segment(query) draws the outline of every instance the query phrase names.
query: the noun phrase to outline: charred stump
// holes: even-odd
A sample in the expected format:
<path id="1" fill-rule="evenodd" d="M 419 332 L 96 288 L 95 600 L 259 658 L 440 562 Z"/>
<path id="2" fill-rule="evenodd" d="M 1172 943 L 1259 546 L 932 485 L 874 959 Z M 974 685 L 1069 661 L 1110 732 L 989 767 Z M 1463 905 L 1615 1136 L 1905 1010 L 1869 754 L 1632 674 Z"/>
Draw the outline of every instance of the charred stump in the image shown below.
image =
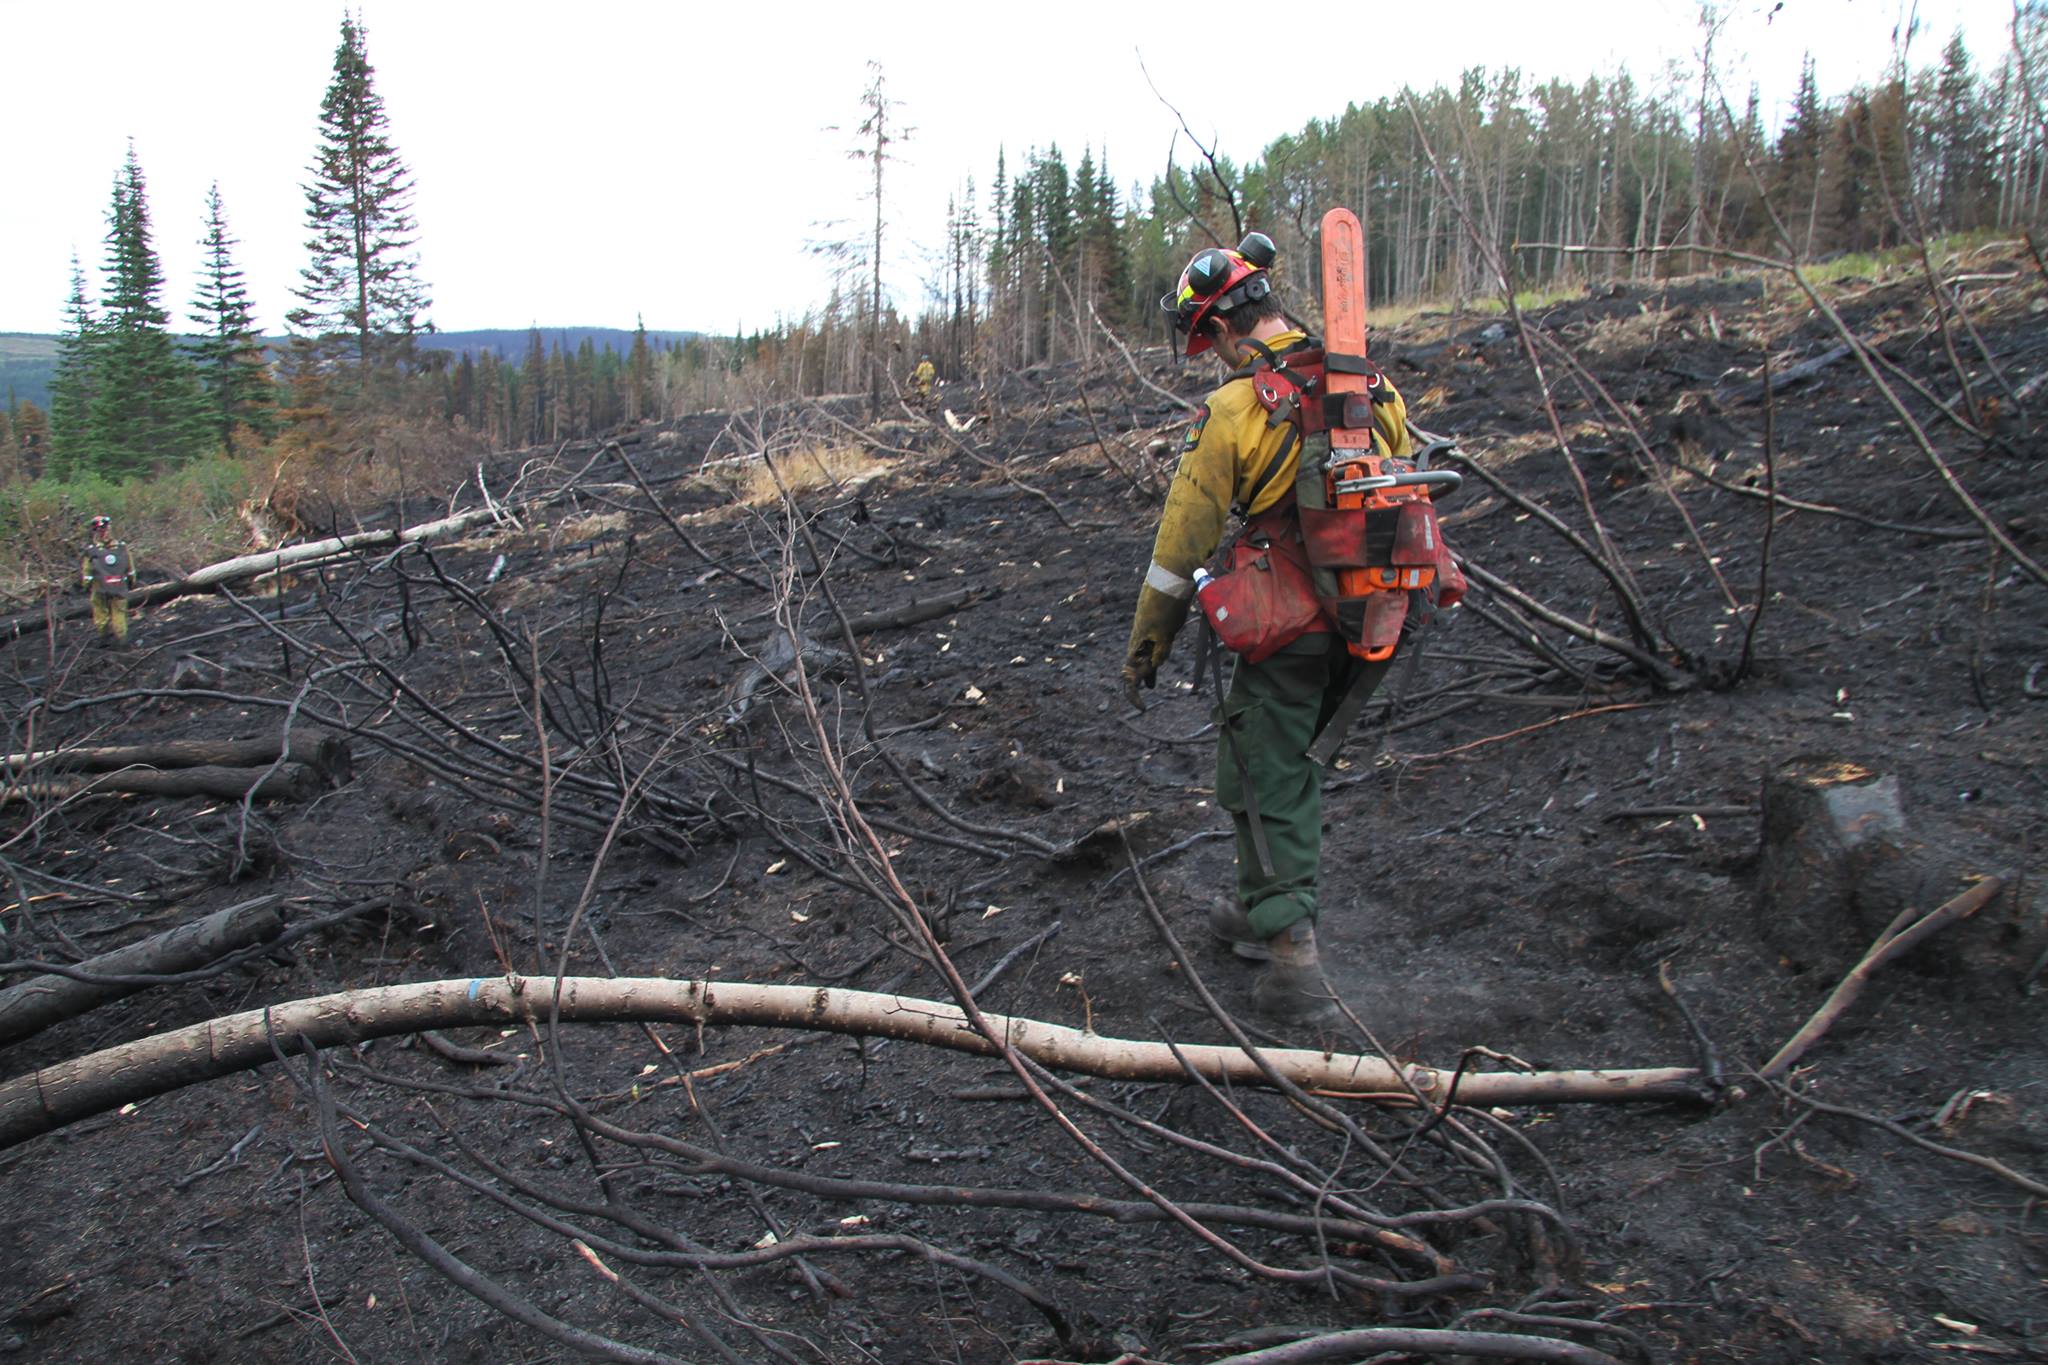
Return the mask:
<path id="1" fill-rule="evenodd" d="M 1917 902 L 1919 871 L 1914 865 L 1899 780 L 1895 775 L 1880 775 L 1836 755 L 1801 755 L 1782 763 L 1763 781 L 1761 842 L 1756 905 L 1760 934 L 1797 970 L 1839 969 L 1854 961 L 1862 948 Z"/>

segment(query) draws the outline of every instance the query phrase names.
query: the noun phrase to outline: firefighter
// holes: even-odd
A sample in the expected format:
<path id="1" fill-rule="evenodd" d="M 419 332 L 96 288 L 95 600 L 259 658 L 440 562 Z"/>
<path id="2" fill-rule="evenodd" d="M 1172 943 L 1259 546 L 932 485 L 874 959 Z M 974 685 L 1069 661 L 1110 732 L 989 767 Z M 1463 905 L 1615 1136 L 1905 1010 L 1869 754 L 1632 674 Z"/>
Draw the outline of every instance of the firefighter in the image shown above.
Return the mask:
<path id="1" fill-rule="evenodd" d="M 132 553 L 124 542 L 114 538 L 111 517 L 102 515 L 93 517 L 90 524 L 90 542 L 82 552 L 80 564 L 80 588 L 89 591 L 93 621 L 102 642 L 119 649 L 126 646 L 128 627 L 128 595 L 137 582 Z"/>
<path id="2" fill-rule="evenodd" d="M 921 355 L 911 377 L 914 388 L 921 403 L 929 403 L 932 397 L 934 383 L 936 376 L 936 367 L 928 355 Z"/>
<path id="3" fill-rule="evenodd" d="M 1252 982 L 1253 1009 L 1277 1023 L 1317 1023 L 1336 1014 L 1321 971 L 1315 934 L 1321 836 L 1321 764 L 1304 752 L 1358 679 L 1360 665 L 1337 632 L 1318 625 L 1256 666 L 1240 656 L 1217 716 L 1216 798 L 1231 814 L 1236 836 L 1236 899 L 1219 902 L 1209 913 L 1210 929 L 1240 956 L 1268 964 Z M 1122 677 L 1127 698 L 1141 708 L 1140 687 L 1151 688 L 1191 605 L 1197 569 L 1215 552 L 1233 509 L 1249 517 L 1271 512 L 1292 533 L 1298 526 L 1292 500 L 1300 442 L 1289 422 L 1271 423 L 1247 373 L 1236 372 L 1209 396 L 1187 430 L 1136 607 Z M 1273 260 L 1271 242 L 1256 233 L 1237 250 L 1209 249 L 1194 256 L 1173 292 L 1160 299 L 1191 356 L 1210 351 L 1231 368 L 1306 340 L 1283 311 L 1265 266 Z M 1374 407 L 1374 440 L 1396 457 L 1413 453 L 1403 403 L 1389 386 Z"/>

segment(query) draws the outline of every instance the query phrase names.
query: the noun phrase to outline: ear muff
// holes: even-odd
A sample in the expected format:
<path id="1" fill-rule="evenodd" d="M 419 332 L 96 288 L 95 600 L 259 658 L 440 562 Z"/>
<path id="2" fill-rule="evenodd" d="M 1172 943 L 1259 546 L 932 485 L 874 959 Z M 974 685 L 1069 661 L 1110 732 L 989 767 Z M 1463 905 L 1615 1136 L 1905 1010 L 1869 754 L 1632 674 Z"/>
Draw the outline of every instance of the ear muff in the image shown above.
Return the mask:
<path id="1" fill-rule="evenodd" d="M 1199 296 L 1212 296 L 1229 281 L 1235 264 L 1230 253 L 1218 248 L 1210 248 L 1196 255 L 1190 262 L 1186 272 L 1187 285 Z"/>

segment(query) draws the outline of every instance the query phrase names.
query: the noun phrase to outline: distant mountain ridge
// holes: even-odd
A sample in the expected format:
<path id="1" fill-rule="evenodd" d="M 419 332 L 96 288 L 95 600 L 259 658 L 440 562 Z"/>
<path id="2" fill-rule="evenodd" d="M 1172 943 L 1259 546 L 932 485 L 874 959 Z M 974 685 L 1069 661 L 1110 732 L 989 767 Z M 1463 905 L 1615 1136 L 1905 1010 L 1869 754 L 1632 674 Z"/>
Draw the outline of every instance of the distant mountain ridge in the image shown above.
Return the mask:
<path id="1" fill-rule="evenodd" d="M 502 362 L 518 365 L 525 360 L 532 331 L 539 330 L 544 351 L 575 354 L 587 340 L 597 354 L 609 348 L 622 357 L 630 353 L 635 333 L 632 329 L 574 326 L 433 332 L 420 337 L 420 348 L 474 358 L 490 351 Z M 31 402 L 48 411 L 50 383 L 56 368 L 62 339 L 59 335 L 0 332 L 0 406 L 12 401 Z M 706 335 L 699 331 L 647 331 L 648 346 L 660 350 Z M 286 336 L 265 337 L 265 344 L 274 352 L 286 345 Z"/>
<path id="2" fill-rule="evenodd" d="M 32 402 L 47 412 L 49 404 L 49 383 L 55 371 L 61 338 L 53 335 L 18 333 L 0 333 L 0 406 L 19 401 Z"/>
<path id="3" fill-rule="evenodd" d="M 538 330 L 544 351 L 551 352 L 558 348 L 569 355 L 579 351 L 586 340 L 598 354 L 609 348 L 622 356 L 630 353 L 635 332 L 630 329 L 571 326 L 436 332 L 420 337 L 419 348 L 475 357 L 489 350 L 501 361 L 521 364 L 527 353 L 531 333 Z M 695 331 L 647 331 L 648 345 L 660 351 L 706 334 Z"/>

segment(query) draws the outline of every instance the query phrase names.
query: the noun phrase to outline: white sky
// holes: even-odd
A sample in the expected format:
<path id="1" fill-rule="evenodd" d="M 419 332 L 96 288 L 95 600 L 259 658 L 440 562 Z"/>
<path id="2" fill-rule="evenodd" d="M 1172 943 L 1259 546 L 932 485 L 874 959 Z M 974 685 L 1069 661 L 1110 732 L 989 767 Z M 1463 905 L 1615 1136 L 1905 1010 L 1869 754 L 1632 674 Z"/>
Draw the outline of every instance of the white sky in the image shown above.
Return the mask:
<path id="1" fill-rule="evenodd" d="M 972 175 L 985 197 L 1000 142 L 1016 165 L 1027 148 L 1058 144 L 1072 165 L 1092 145 L 1126 188 L 1161 169 L 1177 125 L 1146 85 L 1139 58 L 1197 131 L 1243 162 L 1275 137 L 1400 87 L 1454 83 L 1462 68 L 1516 66 L 1535 80 L 1605 74 L 1624 62 L 1642 86 L 1693 57 L 1698 35 L 1694 0 L 1436 0 L 1374 5 L 1325 0 L 1324 13 L 1356 15 L 1311 38 L 1301 26 L 1316 4 L 1027 0 L 1009 5 L 750 3 L 637 0 L 360 0 L 360 12 L 393 140 L 415 175 L 422 268 L 441 329 L 585 325 L 719 331 L 770 326 L 823 300 L 826 271 L 806 247 L 868 221 L 860 166 L 846 158 L 870 59 L 880 62 L 912 134 L 885 183 L 887 284 L 899 305 L 915 311 L 943 240 L 946 197 Z M 75 253 L 96 296 L 112 183 L 132 137 L 143 169 L 168 308 L 182 329 L 198 276 L 207 187 L 217 179 L 260 329 L 279 331 L 304 259 L 304 191 L 344 7 L 305 0 L 0 0 L 0 143 L 6 159 L 0 206 L 0 331 L 59 332 Z M 1784 0 L 1724 0 L 1733 15 L 1718 52 L 1734 100 L 1758 80 L 1769 112 L 1783 109 L 1810 49 L 1826 94 L 1877 76 L 1888 57 L 1901 0 Z M 2004 52 L 2011 0 L 1923 2 L 1914 64 L 1926 64 L 1960 27 L 1981 73 Z"/>

